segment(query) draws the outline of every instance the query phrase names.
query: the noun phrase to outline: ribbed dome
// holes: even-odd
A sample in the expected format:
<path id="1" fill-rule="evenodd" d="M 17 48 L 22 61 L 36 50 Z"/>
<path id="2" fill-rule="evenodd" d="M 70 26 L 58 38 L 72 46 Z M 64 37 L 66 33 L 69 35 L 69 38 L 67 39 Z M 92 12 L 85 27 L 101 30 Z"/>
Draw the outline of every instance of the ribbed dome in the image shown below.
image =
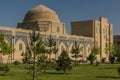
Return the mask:
<path id="1" fill-rule="evenodd" d="M 60 22 L 60 21 L 56 13 L 56 12 L 51 9 L 47 7 L 42 5 L 38 5 L 38 6 L 27 12 L 26 16 L 25 14 L 24 22 L 28 22 L 39 21 L 47 21 L 56 22 Z"/>

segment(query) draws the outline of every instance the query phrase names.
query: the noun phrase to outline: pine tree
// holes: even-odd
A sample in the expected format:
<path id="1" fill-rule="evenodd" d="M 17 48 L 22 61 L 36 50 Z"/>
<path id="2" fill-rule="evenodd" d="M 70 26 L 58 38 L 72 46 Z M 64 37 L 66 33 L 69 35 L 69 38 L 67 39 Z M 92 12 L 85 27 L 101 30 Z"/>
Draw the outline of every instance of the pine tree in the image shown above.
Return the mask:
<path id="1" fill-rule="evenodd" d="M 74 59 L 75 57 L 75 67 L 77 64 L 77 58 L 82 56 L 79 54 L 82 49 L 81 49 L 77 43 L 77 41 L 75 41 L 74 45 L 72 47 L 71 54 L 72 52 Z"/>
<path id="2" fill-rule="evenodd" d="M 70 71 L 72 69 L 71 65 L 70 67 L 71 61 L 68 55 L 67 51 L 63 50 L 60 55 L 57 61 L 57 65 L 56 70 L 63 70 L 64 75 L 66 72 L 66 71 Z"/>
<path id="3" fill-rule="evenodd" d="M 45 52 L 44 42 L 43 42 L 39 32 L 37 35 L 35 32 L 35 31 L 34 29 L 32 33 L 30 33 L 30 43 L 28 44 L 31 44 L 27 47 L 30 47 L 28 49 L 30 50 L 28 50 L 30 54 L 31 52 L 31 56 L 34 57 L 32 59 L 34 60 L 32 61 L 33 63 L 32 73 L 33 72 L 32 80 L 36 80 L 35 79 L 36 74 L 37 70 L 36 66 L 37 67 L 36 65 L 37 57 L 41 54 Z"/>

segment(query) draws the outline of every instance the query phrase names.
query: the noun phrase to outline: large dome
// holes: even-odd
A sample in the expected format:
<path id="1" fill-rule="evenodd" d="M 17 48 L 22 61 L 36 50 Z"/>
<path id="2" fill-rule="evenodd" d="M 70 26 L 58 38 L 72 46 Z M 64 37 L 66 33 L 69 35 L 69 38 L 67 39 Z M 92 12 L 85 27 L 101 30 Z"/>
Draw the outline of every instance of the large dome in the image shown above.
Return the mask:
<path id="1" fill-rule="evenodd" d="M 56 22 L 60 22 L 60 21 L 56 13 L 56 12 L 51 9 L 47 7 L 42 5 L 38 5 L 38 6 L 27 12 L 26 16 L 25 14 L 24 22 L 28 22 L 39 21 L 47 21 Z"/>

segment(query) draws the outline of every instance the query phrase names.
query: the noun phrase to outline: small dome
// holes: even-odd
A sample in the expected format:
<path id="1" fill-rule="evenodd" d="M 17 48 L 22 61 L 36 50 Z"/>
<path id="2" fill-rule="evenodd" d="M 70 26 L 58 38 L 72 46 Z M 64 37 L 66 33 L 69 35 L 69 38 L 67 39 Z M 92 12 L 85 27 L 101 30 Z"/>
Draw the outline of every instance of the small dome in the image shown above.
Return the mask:
<path id="1" fill-rule="evenodd" d="M 27 12 L 27 14 L 25 16 L 24 20 L 22 21 L 27 22 L 40 21 L 47 21 L 56 22 L 60 22 L 60 21 L 57 14 L 56 13 L 56 12 L 49 8 L 43 5 L 38 5 L 38 6 Z"/>

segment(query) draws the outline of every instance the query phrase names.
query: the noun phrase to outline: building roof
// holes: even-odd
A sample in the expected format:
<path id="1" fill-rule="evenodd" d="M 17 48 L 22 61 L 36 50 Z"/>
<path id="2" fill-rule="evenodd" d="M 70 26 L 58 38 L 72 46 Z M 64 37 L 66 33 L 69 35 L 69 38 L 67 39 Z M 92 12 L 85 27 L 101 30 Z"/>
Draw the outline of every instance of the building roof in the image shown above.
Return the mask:
<path id="1" fill-rule="evenodd" d="M 60 22 L 59 18 L 55 11 L 43 5 L 39 5 L 37 6 L 31 10 L 27 12 L 23 21 L 26 22 L 40 21 L 45 21 L 56 22 Z"/>

